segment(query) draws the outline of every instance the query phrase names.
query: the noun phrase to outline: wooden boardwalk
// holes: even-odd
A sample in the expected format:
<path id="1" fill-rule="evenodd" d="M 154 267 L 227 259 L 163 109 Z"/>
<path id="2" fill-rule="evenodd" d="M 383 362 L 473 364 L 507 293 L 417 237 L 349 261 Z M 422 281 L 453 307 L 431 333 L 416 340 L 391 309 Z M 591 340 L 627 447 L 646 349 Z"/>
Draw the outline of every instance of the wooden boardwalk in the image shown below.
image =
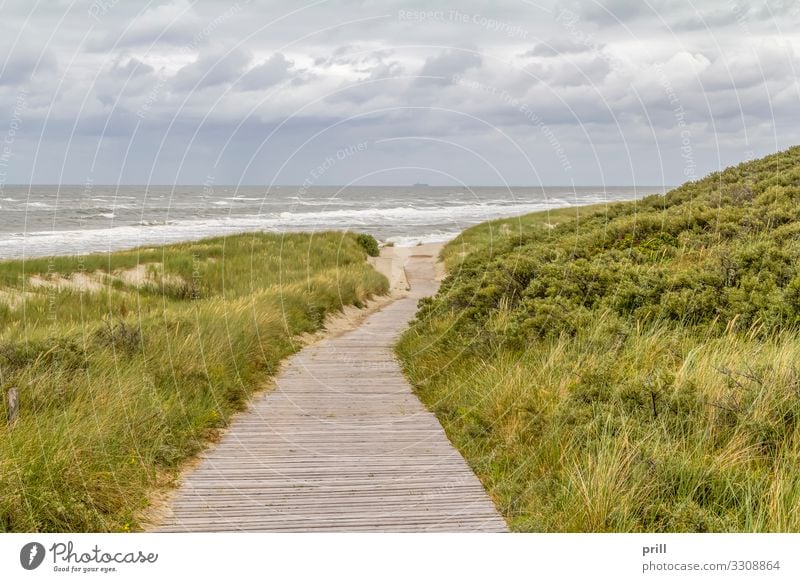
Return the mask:
<path id="1" fill-rule="evenodd" d="M 433 257 L 411 256 L 406 269 L 412 292 L 368 317 L 357 329 L 308 347 L 289 359 L 276 381 L 276 389 L 258 398 L 247 411 L 234 421 L 220 443 L 202 456 L 199 466 L 184 478 L 159 531 L 367 531 L 394 532 L 507 531 L 506 525 L 470 468 L 450 443 L 434 415 L 427 411 L 412 391 L 393 355 L 393 344 L 415 312 L 418 298 L 434 293 Z"/>

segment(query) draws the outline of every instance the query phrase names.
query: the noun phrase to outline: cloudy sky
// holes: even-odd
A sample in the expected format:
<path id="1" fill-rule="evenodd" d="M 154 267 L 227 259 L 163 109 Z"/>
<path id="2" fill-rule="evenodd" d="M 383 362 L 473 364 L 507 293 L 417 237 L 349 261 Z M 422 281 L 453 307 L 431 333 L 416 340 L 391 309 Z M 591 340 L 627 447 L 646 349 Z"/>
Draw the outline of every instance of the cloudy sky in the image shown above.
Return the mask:
<path id="1" fill-rule="evenodd" d="M 0 0 L 0 141 L 0 179 L 3 183 L 306 184 L 576 184 L 676 184 L 725 166 L 799 143 L 800 0 L 649 0 L 447 2 L 376 0 L 254 0 L 250 1 Z"/>

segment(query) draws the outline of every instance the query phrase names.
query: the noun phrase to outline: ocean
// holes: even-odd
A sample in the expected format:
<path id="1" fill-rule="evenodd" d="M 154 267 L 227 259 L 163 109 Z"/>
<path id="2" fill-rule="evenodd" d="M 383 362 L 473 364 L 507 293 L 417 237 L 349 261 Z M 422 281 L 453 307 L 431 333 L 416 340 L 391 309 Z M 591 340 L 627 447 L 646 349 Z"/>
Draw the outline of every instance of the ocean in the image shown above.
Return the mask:
<path id="1" fill-rule="evenodd" d="M 449 240 L 467 227 L 490 219 L 513 216 L 550 208 L 634 199 L 664 191 L 665 187 L 434 187 L 423 185 L 404 187 L 321 187 L 275 186 L 271 187 L 137 186 L 5 186 L 0 193 L 0 258 L 13 258 L 84 254 L 204 238 L 210 236 L 252 231 L 276 232 L 342 230 L 371 233 L 380 240 L 402 246 Z"/>

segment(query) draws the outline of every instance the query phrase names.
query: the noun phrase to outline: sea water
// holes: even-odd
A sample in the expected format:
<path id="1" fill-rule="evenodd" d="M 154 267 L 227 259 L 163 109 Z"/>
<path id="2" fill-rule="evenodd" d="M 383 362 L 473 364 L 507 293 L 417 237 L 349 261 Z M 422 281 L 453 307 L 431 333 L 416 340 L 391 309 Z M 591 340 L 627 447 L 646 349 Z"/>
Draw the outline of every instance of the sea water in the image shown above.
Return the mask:
<path id="1" fill-rule="evenodd" d="M 491 219 L 518 215 L 550 208 L 634 199 L 665 191 L 666 187 L 436 187 L 417 185 L 405 187 L 361 186 L 354 187 L 244 186 L 216 187 L 192 186 L 5 186 L 0 194 L 0 258 L 11 258 L 90 253 L 161 244 L 250 231 L 287 232 L 316 232 L 334 229 L 370 233 L 383 242 L 392 242 L 399 246 L 448 240 L 467 227 Z"/>

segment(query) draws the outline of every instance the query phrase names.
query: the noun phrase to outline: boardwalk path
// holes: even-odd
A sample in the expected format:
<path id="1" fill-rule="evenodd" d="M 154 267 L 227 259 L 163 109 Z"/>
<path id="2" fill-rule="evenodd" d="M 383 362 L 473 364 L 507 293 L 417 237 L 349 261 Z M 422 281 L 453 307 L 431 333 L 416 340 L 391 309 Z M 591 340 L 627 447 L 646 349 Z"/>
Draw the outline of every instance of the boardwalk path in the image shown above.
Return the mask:
<path id="1" fill-rule="evenodd" d="M 428 412 L 413 393 L 393 356 L 393 342 L 414 314 L 418 298 L 435 293 L 432 257 L 411 255 L 406 270 L 412 290 L 409 295 L 372 314 L 357 329 L 310 346 L 290 358 L 276 381 L 276 389 L 258 398 L 248 411 L 236 419 L 220 443 L 203 456 L 198 467 L 185 478 L 159 530 L 171 531 L 506 531 L 506 527 L 475 475 L 447 439 L 435 416 Z"/>

